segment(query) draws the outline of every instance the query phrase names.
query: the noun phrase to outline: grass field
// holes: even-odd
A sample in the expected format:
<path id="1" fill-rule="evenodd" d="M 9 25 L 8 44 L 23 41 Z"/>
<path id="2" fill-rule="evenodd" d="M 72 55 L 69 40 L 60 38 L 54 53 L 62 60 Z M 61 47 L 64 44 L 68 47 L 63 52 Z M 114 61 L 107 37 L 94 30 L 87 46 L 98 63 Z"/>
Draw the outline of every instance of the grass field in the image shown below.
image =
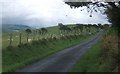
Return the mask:
<path id="1" fill-rule="evenodd" d="M 37 29 L 32 29 L 32 33 L 30 34 L 29 39 L 33 40 L 33 38 L 34 36 L 36 41 L 37 40 L 44 38 L 50 38 L 51 36 L 49 35 L 54 34 L 58 37 L 60 37 L 60 31 L 58 26 L 53 26 L 55 27 L 47 27 L 48 33 L 47 33 L 43 35 L 39 35 L 39 33 L 36 33 L 35 35 L 35 30 Z M 27 38 L 27 35 L 25 31 L 20 31 L 16 32 L 11 32 L 12 34 L 12 40 L 13 38 L 12 46 L 16 46 L 19 45 L 19 34 L 21 33 L 22 34 L 22 38 L 21 42 L 24 44 L 25 43 L 27 43 L 26 36 Z M 2 37 L 2 49 L 4 49 L 10 45 L 10 42 L 8 41 L 10 33 L 6 33 L 4 34 L 3 32 Z M 91 29 L 93 32 L 97 30 L 95 28 L 91 28 Z M 66 25 L 69 27 L 73 27 L 76 25 Z M 85 30 L 84 28 L 82 33 L 86 33 L 86 28 Z M 72 34 L 74 34 L 73 32 Z"/>
<path id="2" fill-rule="evenodd" d="M 32 63 L 36 61 L 44 58 L 49 55 L 57 52 L 65 48 L 78 44 L 92 38 L 93 37 L 97 34 L 97 32 L 93 34 L 81 35 L 71 35 L 62 37 L 55 39 L 57 38 L 51 38 L 36 40 L 29 43 L 27 43 L 26 44 L 25 39 L 22 41 L 24 41 L 24 44 L 23 44 L 18 47 L 16 45 L 10 46 L 9 47 L 5 46 L 4 50 L 2 50 L 2 67 L 3 65 L 2 71 L 5 72 L 10 72 L 14 71 L 19 68 L 21 68 Z M 46 28 L 50 31 L 47 33 L 55 33 L 56 35 L 59 34 L 59 31 L 57 26 L 53 27 Z M 3 40 L 3 44 L 4 42 L 4 40 L 7 39 L 8 34 L 3 34 L 3 36 L 5 36 Z M 16 32 L 15 31 L 14 36 L 18 34 L 18 32 Z M 24 38 L 25 38 L 25 32 L 22 32 L 23 35 L 24 33 Z M 87 32 L 84 29 L 83 33 Z M 16 39 L 16 44 L 17 42 L 17 37 Z M 94 28 L 93 31 L 95 31 Z M 43 35 L 42 37 L 44 37 Z M 31 36 L 32 38 L 32 35 Z M 6 43 L 7 45 L 7 42 Z"/>
<path id="3" fill-rule="evenodd" d="M 3 69 L 2 67 L 3 72 L 7 72 L 16 70 L 17 69 L 25 66 L 31 63 L 41 59 L 47 56 L 63 49 L 77 44 L 85 41 L 91 38 L 97 34 L 94 34 L 92 35 L 81 36 L 77 35 L 79 36 L 64 37 L 60 39 L 55 40 L 53 39 L 47 39 L 46 41 L 46 39 L 38 41 L 35 41 L 31 43 L 23 45 L 20 47 L 10 47 L 7 49 L 2 51 L 2 63 Z"/>
<path id="4" fill-rule="evenodd" d="M 87 53 L 83 55 L 80 59 L 74 66 L 71 71 L 72 72 L 109 72 L 109 64 L 107 63 L 103 63 L 105 64 L 101 63 L 102 58 L 101 60 L 101 56 L 102 52 L 101 45 L 101 41 L 97 42 L 94 46 L 91 47 Z"/>

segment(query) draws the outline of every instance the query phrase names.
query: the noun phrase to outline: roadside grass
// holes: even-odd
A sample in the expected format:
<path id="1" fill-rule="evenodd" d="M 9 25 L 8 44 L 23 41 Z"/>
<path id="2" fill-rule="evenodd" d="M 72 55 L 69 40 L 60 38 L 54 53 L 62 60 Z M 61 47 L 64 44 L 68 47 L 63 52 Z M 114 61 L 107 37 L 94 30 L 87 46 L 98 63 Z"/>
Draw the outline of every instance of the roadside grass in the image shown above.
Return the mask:
<path id="1" fill-rule="evenodd" d="M 8 47 L 4 50 L 2 50 L 2 72 L 12 72 L 18 69 L 25 67 L 25 66 L 30 64 L 34 62 L 42 59 L 50 55 L 51 54 L 55 53 L 68 47 L 81 43 L 94 37 L 94 35 L 95 37 L 97 33 L 89 35 L 82 35 L 72 36 L 68 36 L 62 37 L 58 39 L 54 38 L 52 39 L 53 38 L 44 39 L 36 41 L 32 41 L 31 43 L 27 43 L 17 46 L 19 47 L 10 46 Z"/>
<path id="2" fill-rule="evenodd" d="M 118 31 L 114 28 L 110 28 L 106 30 L 105 30 L 104 34 L 101 40 L 91 47 L 87 53 L 83 55 L 80 59 L 74 66 L 71 70 L 71 72 L 118 72 L 119 64 L 119 60 L 120 60 L 119 56 L 120 56 L 118 48 L 119 43 L 118 38 L 119 40 L 118 35 Z"/>
<path id="3" fill-rule="evenodd" d="M 103 47 L 102 52 L 102 59 L 105 59 L 101 62 L 108 63 L 109 65 L 110 72 L 118 72 L 119 63 L 120 63 L 119 61 L 120 59 L 119 55 L 120 56 L 119 52 L 120 54 L 119 47 L 118 49 L 119 43 L 118 30 L 114 28 L 110 28 L 107 30 L 106 31 L 103 37 L 102 42 L 102 49 Z"/>
<path id="4" fill-rule="evenodd" d="M 101 50 L 102 52 L 101 47 L 101 41 L 98 42 L 89 49 L 88 52 L 83 55 L 80 59 L 73 67 L 71 70 L 71 72 L 108 72 L 109 70 L 107 62 L 106 64 L 102 64 L 101 66 Z"/>

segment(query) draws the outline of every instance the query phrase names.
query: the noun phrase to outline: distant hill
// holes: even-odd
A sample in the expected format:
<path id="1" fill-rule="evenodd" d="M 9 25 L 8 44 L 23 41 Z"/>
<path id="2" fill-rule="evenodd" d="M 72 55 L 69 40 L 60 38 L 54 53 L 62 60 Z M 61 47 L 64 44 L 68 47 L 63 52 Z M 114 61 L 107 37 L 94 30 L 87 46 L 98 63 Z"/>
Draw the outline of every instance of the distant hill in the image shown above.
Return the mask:
<path id="1" fill-rule="evenodd" d="M 31 29 L 33 28 L 25 25 L 19 25 L 7 24 L 3 24 L 2 27 L 2 33 L 6 33 L 10 32 L 19 31 L 27 29 Z"/>

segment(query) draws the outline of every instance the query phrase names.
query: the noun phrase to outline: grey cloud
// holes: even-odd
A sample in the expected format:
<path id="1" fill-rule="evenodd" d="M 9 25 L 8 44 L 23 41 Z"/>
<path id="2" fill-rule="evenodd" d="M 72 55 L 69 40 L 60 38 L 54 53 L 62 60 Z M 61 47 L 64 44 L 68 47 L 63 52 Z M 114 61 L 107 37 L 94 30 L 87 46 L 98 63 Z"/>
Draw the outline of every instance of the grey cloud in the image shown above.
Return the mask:
<path id="1" fill-rule="evenodd" d="M 2 23 L 5 24 L 26 24 L 25 19 L 22 17 L 14 17 L 16 18 L 9 17 L 11 18 L 6 17 L 4 18 L 2 18 Z"/>
<path id="2" fill-rule="evenodd" d="M 40 2 L 36 4 L 33 4 L 37 2 L 34 1 L 40 1 L 38 0 L 32 0 L 34 3 L 30 3 L 29 5 L 29 1 L 27 4 L 23 4 L 25 0 L 16 0 L 11 2 L 8 0 L 5 1 L 9 1 L 9 4 L 8 2 L 4 2 L 2 5 L 3 10 L 0 14 L 4 15 L 2 17 L 2 23 L 5 24 L 23 24 L 31 26 L 42 27 L 54 26 L 58 24 L 56 23 L 62 22 L 63 24 L 72 23 L 110 23 L 107 21 L 105 14 L 104 16 L 98 13 L 94 13 L 93 17 L 91 18 L 89 17 L 89 13 L 84 12 L 80 12 L 80 8 L 78 9 L 72 9 L 61 0 L 60 0 L 56 2 L 56 0 L 52 0 L 51 4 L 49 4 L 49 1 L 47 5 L 43 3 L 46 3 L 44 2 Z M 20 2 L 21 1 L 23 2 Z"/>

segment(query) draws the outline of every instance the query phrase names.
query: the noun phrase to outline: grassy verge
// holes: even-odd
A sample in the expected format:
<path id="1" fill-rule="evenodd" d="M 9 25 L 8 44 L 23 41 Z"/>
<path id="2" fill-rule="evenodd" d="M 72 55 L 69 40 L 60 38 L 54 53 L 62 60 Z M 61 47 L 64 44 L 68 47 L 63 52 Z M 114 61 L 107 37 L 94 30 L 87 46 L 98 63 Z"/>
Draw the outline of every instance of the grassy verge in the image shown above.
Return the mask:
<path id="1" fill-rule="evenodd" d="M 25 66 L 34 62 L 41 59 L 46 57 L 47 56 L 63 49 L 77 44 L 80 43 L 81 43 L 89 39 L 90 39 L 96 35 L 97 34 L 93 34 L 91 35 L 87 35 L 83 36 L 79 35 L 75 36 L 70 36 L 62 37 L 59 39 L 54 38 L 52 39 L 43 39 L 38 41 L 34 41 L 31 43 L 23 44 L 17 47 L 9 47 L 2 51 L 2 67 L 3 65 L 2 70 L 4 72 L 10 72 L 14 71 L 19 68 L 25 67 Z"/>
<path id="2" fill-rule="evenodd" d="M 71 71 L 72 72 L 104 72 L 108 71 L 108 68 L 106 67 L 108 67 L 106 63 L 103 69 L 103 66 L 102 68 L 101 61 L 101 41 L 98 42 L 90 48 L 88 52 L 84 55 L 83 55 L 79 61 L 75 64 Z"/>
<path id="3" fill-rule="evenodd" d="M 119 54 L 118 47 L 118 38 L 117 34 L 118 34 L 117 30 L 116 30 L 113 28 L 109 28 L 107 31 L 106 29 L 103 37 L 102 40 L 101 40 L 90 48 L 88 52 L 84 55 L 82 56 L 80 60 L 76 63 L 71 71 L 74 72 L 118 72 L 119 60 L 118 62 L 119 58 L 118 56 L 120 56 Z"/>
<path id="4" fill-rule="evenodd" d="M 106 31 L 103 37 L 102 42 L 102 49 L 103 47 L 102 52 L 102 60 L 103 58 L 102 62 L 109 64 L 109 68 L 110 72 L 118 72 L 118 69 L 120 64 L 118 63 L 120 63 L 119 60 L 120 60 L 119 56 L 120 56 L 118 48 L 119 44 L 118 30 L 114 28 L 111 28 L 107 30 Z"/>

